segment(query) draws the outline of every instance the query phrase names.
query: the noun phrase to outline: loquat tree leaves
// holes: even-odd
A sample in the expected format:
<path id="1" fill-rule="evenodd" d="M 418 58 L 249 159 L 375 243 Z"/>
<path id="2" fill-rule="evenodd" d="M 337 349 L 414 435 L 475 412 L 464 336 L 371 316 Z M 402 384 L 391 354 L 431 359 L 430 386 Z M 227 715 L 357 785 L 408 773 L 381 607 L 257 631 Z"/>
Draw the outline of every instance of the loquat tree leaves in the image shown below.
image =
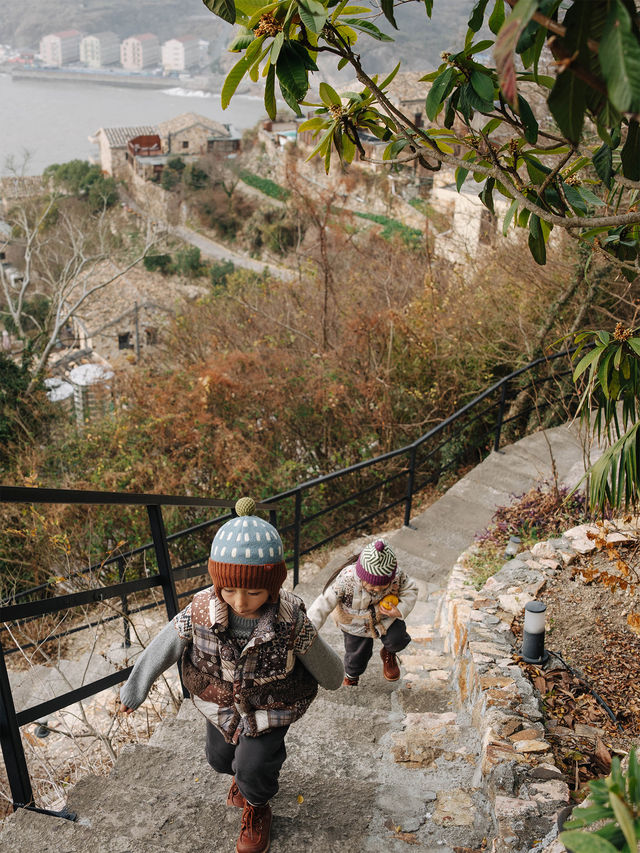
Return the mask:
<path id="1" fill-rule="evenodd" d="M 221 98 L 226 108 L 244 77 L 265 81 L 265 110 L 274 118 L 278 94 L 299 117 L 307 110 L 307 120 L 301 127 L 314 136 L 313 156 L 323 157 L 327 172 L 336 156 L 343 164 L 368 157 L 363 138 L 388 142 L 381 157 L 399 168 L 413 160 L 434 171 L 446 164 L 456 168 L 458 189 L 468 176 L 483 185 L 478 197 L 493 212 L 497 193 L 509 201 L 503 232 L 514 226 L 528 229 L 530 251 L 538 263 L 545 264 L 548 238 L 554 226 L 561 226 L 620 261 L 622 274 L 631 280 L 640 272 L 638 241 L 640 170 L 640 33 L 633 0 L 477 0 L 471 11 L 464 45 L 457 53 L 443 54 L 439 68 L 423 76 L 425 113 L 431 126 L 416 126 L 413 114 L 391 99 L 388 87 L 397 69 L 384 81 L 363 69 L 358 42 L 362 37 L 389 42 L 402 23 L 393 0 L 320 0 L 204 0 L 210 11 L 240 28 L 229 49 L 243 55 L 228 73 Z M 311 75 L 318 72 L 318 54 L 330 56 L 339 70 L 350 64 L 361 90 L 338 93 L 320 85 L 320 102 L 307 102 Z M 544 46 L 552 55 L 551 73 L 540 73 Z M 433 12 L 433 0 L 425 0 L 425 27 Z"/>

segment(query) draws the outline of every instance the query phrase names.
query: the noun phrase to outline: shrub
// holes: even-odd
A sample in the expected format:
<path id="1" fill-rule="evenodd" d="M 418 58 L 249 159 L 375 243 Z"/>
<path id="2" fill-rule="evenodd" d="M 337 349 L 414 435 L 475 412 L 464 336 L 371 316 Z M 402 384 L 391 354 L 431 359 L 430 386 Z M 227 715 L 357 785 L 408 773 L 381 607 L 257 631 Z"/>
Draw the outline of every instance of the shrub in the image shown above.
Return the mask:
<path id="1" fill-rule="evenodd" d="M 202 266 L 200 249 L 196 247 L 188 247 L 177 252 L 176 256 L 175 269 L 176 272 L 186 276 L 193 277 L 201 275 L 203 271 Z"/>
<path id="2" fill-rule="evenodd" d="M 209 271 L 211 282 L 215 289 L 227 287 L 227 277 L 234 272 L 235 267 L 232 261 L 222 261 L 224 262 L 214 264 L 210 266 Z"/>
<path id="3" fill-rule="evenodd" d="M 114 178 L 103 175 L 99 166 L 90 164 L 89 162 L 76 159 L 63 164 L 54 164 L 47 167 L 44 172 L 45 176 L 50 178 L 56 186 L 60 186 L 76 197 L 86 199 L 92 210 L 96 211 L 114 206 L 118 200 L 117 186 Z"/>
<path id="4" fill-rule="evenodd" d="M 171 272 L 172 263 L 172 258 L 170 254 L 150 254 L 144 257 L 143 263 L 146 271 L 159 271 L 164 274 Z"/>

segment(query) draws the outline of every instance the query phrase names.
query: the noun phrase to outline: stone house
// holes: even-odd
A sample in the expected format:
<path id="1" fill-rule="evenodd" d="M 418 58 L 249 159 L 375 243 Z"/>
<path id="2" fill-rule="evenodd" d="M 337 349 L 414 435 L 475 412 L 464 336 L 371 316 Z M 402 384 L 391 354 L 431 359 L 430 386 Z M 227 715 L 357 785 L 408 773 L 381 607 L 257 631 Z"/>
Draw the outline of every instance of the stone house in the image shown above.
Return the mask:
<path id="1" fill-rule="evenodd" d="M 124 176 L 127 166 L 128 143 L 132 139 L 143 136 L 150 136 L 156 134 L 156 128 L 149 126 L 106 128 L 99 128 L 93 135 L 89 137 L 89 141 L 99 146 L 98 158 L 92 158 L 92 162 L 97 163 L 105 174 L 118 178 Z"/>
<path id="2" fill-rule="evenodd" d="M 99 163 L 104 173 L 117 177 L 125 177 L 131 173 L 146 180 L 158 181 L 167 161 L 178 156 L 186 162 L 193 162 L 213 152 L 225 157 L 232 155 L 240 149 L 240 136 L 229 126 L 195 113 L 187 113 L 154 126 L 111 128 L 101 128 L 88 140 L 99 146 Z"/>

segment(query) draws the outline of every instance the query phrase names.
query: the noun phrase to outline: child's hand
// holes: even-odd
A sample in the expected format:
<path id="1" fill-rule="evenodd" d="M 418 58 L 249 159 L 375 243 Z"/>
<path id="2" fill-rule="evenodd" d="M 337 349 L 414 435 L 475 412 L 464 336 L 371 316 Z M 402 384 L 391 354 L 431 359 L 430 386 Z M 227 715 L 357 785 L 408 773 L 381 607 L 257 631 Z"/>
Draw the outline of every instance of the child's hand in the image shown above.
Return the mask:
<path id="1" fill-rule="evenodd" d="M 382 608 L 379 603 L 376 608 L 379 618 L 390 617 L 398 619 L 403 617 L 402 616 L 396 605 L 391 605 L 387 608 Z"/>
<path id="2" fill-rule="evenodd" d="M 120 705 L 119 712 L 121 713 L 128 714 L 132 713 L 134 709 L 127 706 L 123 703 Z"/>

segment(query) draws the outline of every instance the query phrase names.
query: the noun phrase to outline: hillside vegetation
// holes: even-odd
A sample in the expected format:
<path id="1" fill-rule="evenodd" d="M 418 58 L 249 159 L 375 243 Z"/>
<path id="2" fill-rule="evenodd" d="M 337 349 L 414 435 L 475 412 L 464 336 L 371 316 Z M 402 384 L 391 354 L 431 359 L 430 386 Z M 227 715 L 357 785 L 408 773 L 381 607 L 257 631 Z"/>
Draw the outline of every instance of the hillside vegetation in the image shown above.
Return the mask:
<path id="1" fill-rule="evenodd" d="M 537 267 L 522 244 L 486 248 L 474 262 L 458 270 L 426 253 L 424 241 L 408 241 L 369 218 L 352 216 L 337 208 L 334 193 L 310 185 L 293 157 L 287 167 L 286 201 L 277 203 L 296 239 L 279 248 L 299 274 L 292 283 L 235 270 L 213 275 L 206 265 L 167 265 L 167 275 L 192 275 L 209 293 L 184 307 L 165 330 L 160 351 L 117 375 L 114 416 L 88 424 L 82 433 L 59 417 L 50 424 L 51 408 L 42 401 L 27 432 L 16 428 L 1 463 L 3 481 L 42 486 L 187 494 L 232 499 L 242 492 L 261 497 L 412 441 L 494 381 L 541 353 L 545 344 L 585 323 L 603 324 L 612 315 L 623 318 L 633 313 L 627 284 L 599 261 L 575 252 L 571 243 L 558 241 L 545 268 Z M 5 583 L 10 586 L 61 575 L 73 567 L 103 558 L 108 541 L 129 547 L 149 538 L 144 513 L 55 507 L 45 511 L 4 507 L 0 545 Z M 226 196 L 208 184 L 189 195 L 191 206 L 218 204 L 221 216 L 246 215 L 246 200 L 236 192 Z M 476 462 L 488 439 L 482 431 L 461 448 L 461 461 Z M 170 530 L 202 517 L 184 511 L 167 515 Z M 274 203 L 265 198 L 263 218 Z M 355 194 L 362 192 L 353 176 Z"/>

